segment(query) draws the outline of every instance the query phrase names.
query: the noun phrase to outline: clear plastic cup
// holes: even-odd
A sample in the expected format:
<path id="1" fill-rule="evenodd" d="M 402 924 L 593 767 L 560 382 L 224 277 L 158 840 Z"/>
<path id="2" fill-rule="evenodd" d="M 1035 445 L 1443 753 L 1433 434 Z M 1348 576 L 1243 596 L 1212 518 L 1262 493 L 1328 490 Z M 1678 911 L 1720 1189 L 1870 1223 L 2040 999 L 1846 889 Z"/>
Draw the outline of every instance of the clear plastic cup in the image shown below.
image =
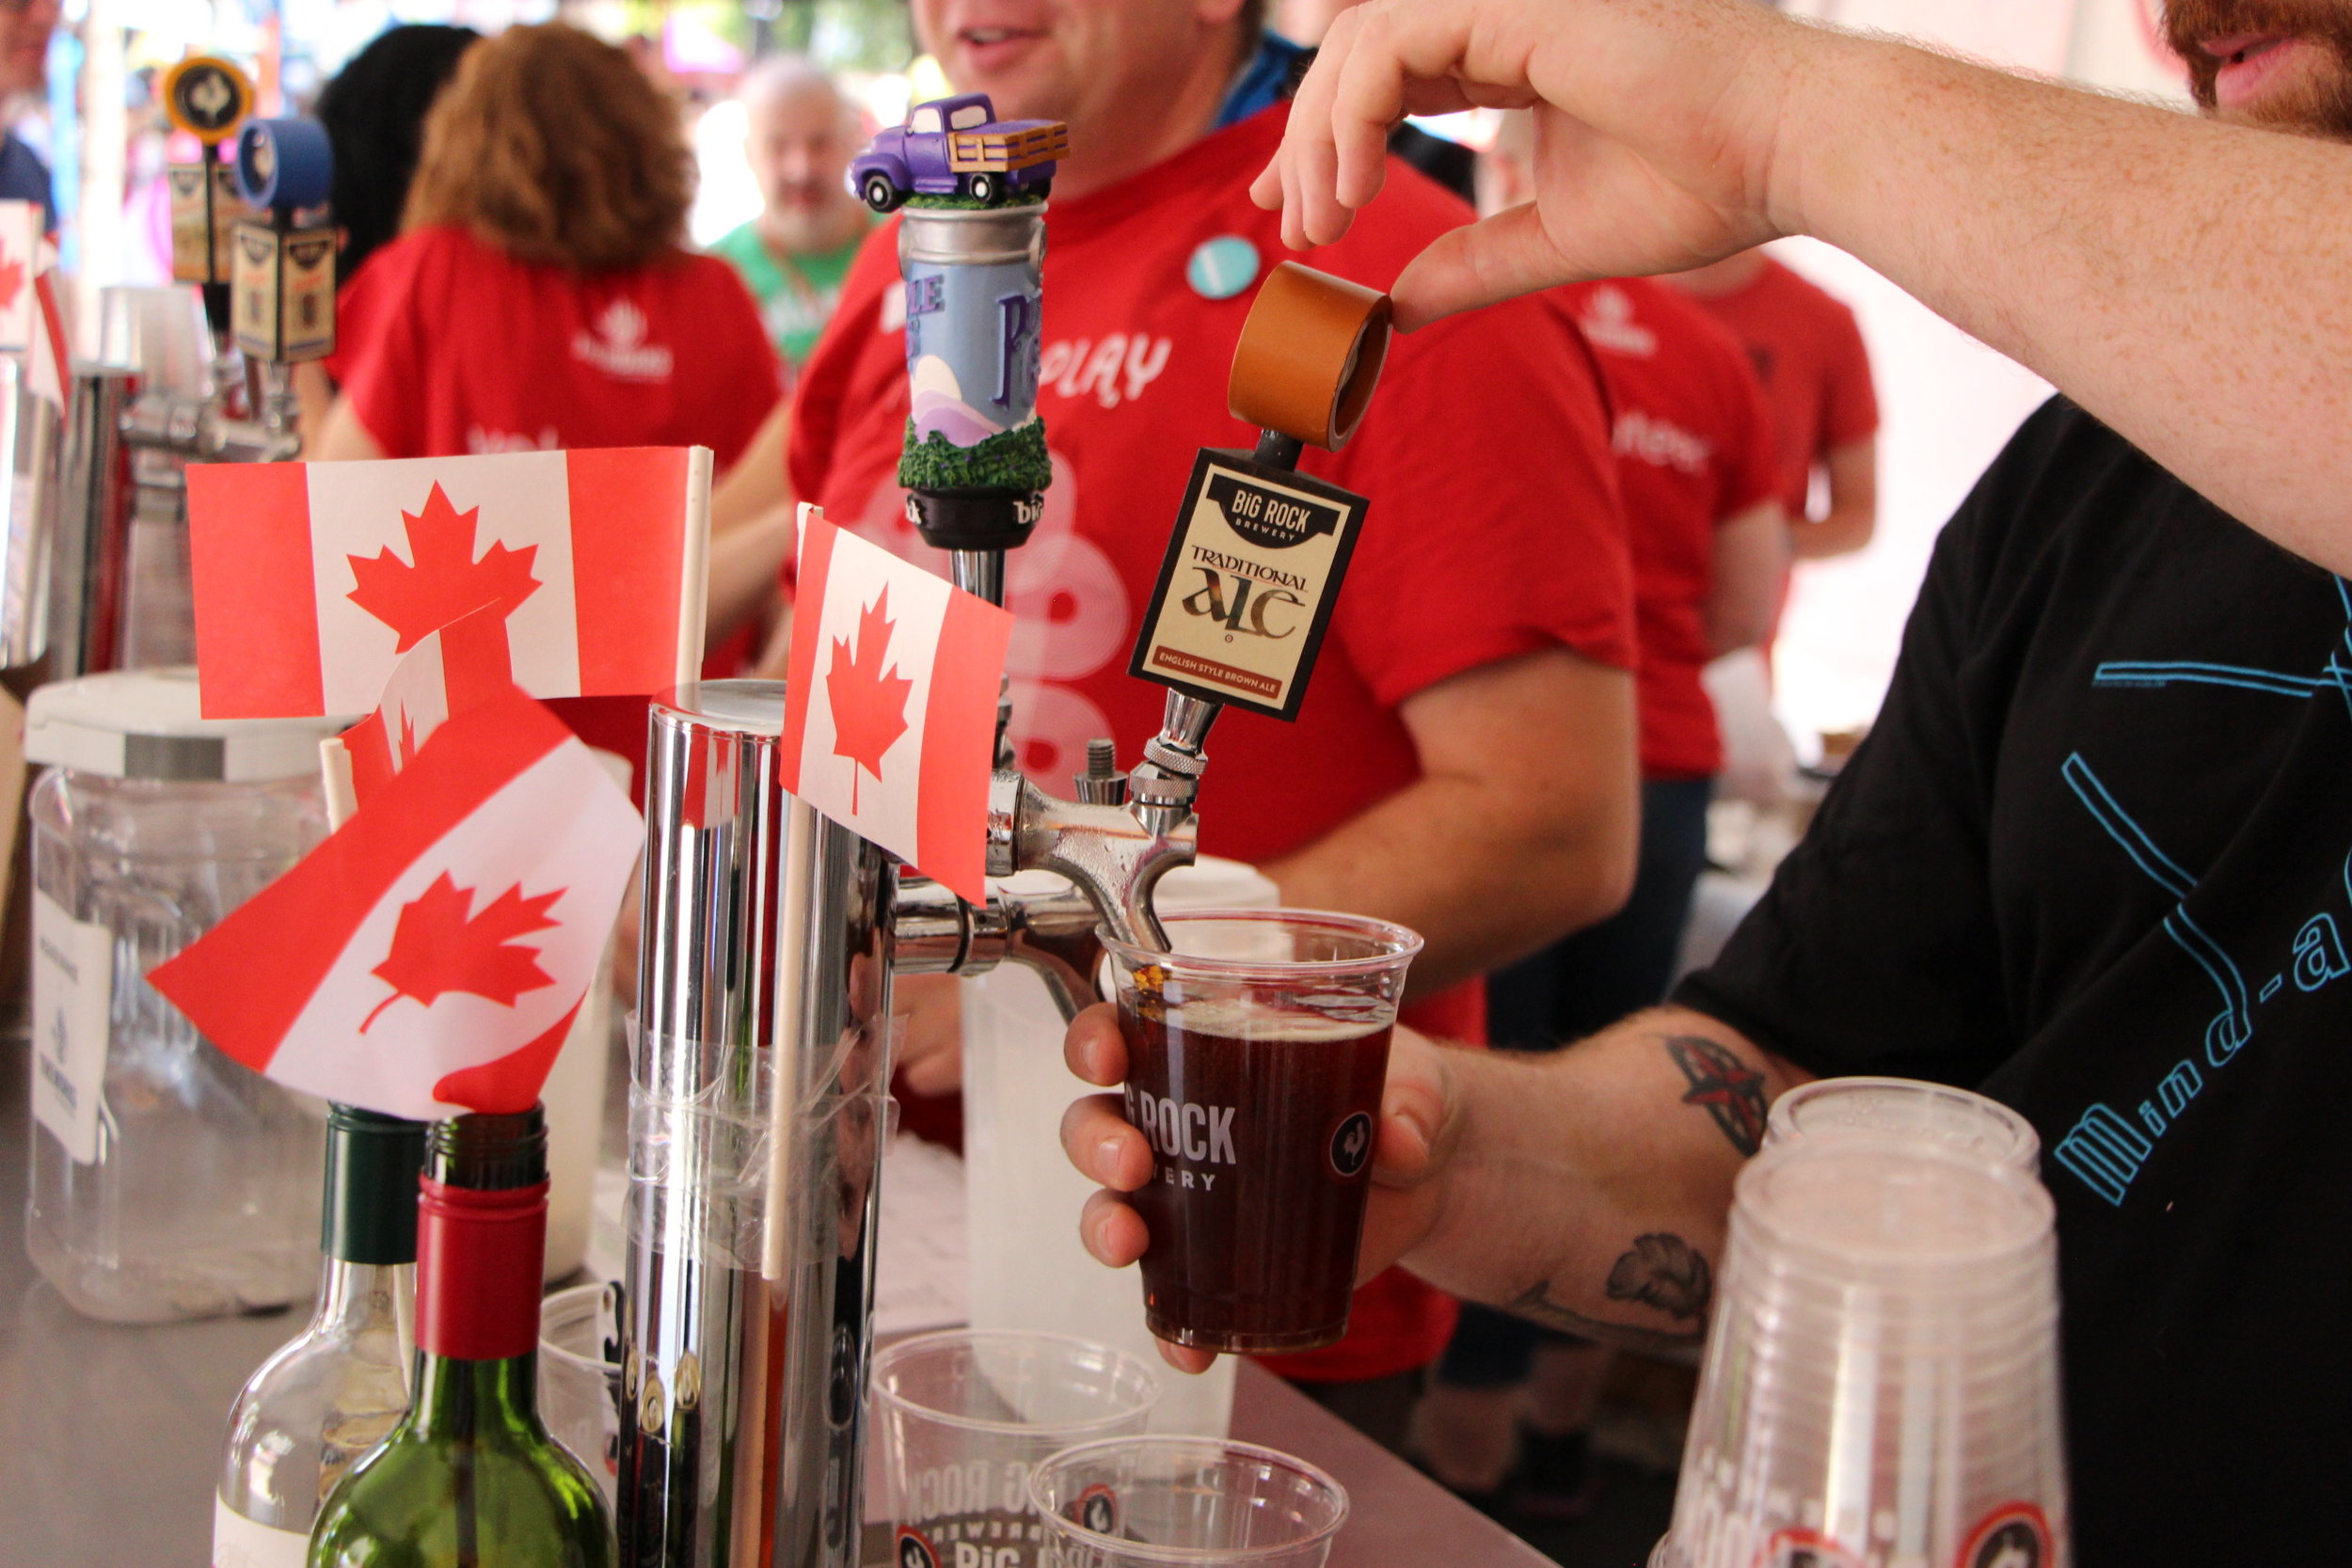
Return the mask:
<path id="1" fill-rule="evenodd" d="M 1132 1197 L 1150 1236 L 1140 1265 L 1149 1327 L 1160 1339 L 1229 1353 L 1294 1352 L 1333 1343 L 1346 1332 L 1391 1035 L 1409 963 L 1422 942 L 1407 928 L 1358 916 L 1308 911 L 1225 911 L 1172 915 L 1163 922 L 1173 952 L 1153 952 L 1104 937 L 1129 1062 L 1125 1108 L 1154 1151 L 1152 1177 Z"/>
<path id="2" fill-rule="evenodd" d="M 545 1297 L 541 1308 L 541 1339 L 536 1395 L 538 1411 L 549 1433 L 584 1465 L 602 1489 L 609 1506 L 615 1502 L 623 1378 L 617 1308 L 620 1285 L 598 1282 L 571 1287 Z"/>
<path id="3" fill-rule="evenodd" d="M 1030 1473 L 1029 1495 L 1045 1532 L 1047 1568 L 1197 1568 L 1209 1564 L 1246 1564 L 1252 1568 L 1320 1568 L 1350 1510 L 1347 1494 L 1336 1480 L 1315 1466 L 1272 1449 L 1221 1439 L 1158 1436 L 1091 1442 L 1057 1453 Z"/>
<path id="4" fill-rule="evenodd" d="M 1060 1449 L 1091 1439 L 1141 1433 L 1159 1392 L 1159 1379 L 1139 1358 L 1107 1346 L 1065 1337 L 1013 1332 L 953 1331 L 911 1338 L 882 1350 L 873 1362 L 872 1386 L 898 1568 L 1012 1568 L 1036 1561 L 1042 1533 L 1031 1509 L 1026 1483 L 1032 1467 Z"/>
<path id="5" fill-rule="evenodd" d="M 1670 1537 L 1653 1560 L 1682 1568 L 1908 1568 L 1912 1564 L 1978 1568 L 2048 1568 L 2067 1554 L 2068 1507 L 2061 1425 L 2053 1204 L 2038 1181 L 2019 1169 L 1936 1142 L 1851 1131 L 1776 1141 L 1740 1175 Z"/>
<path id="6" fill-rule="evenodd" d="M 1767 1146 L 1801 1137 L 1824 1138 L 1858 1133 L 1904 1139 L 1922 1138 L 2035 1175 L 2039 1168 L 2040 1140 L 2033 1127 L 2019 1113 L 1981 1094 L 1952 1086 L 1896 1077 L 1856 1076 L 1819 1080 L 1788 1091 L 1772 1103 L 1764 1141 Z"/>

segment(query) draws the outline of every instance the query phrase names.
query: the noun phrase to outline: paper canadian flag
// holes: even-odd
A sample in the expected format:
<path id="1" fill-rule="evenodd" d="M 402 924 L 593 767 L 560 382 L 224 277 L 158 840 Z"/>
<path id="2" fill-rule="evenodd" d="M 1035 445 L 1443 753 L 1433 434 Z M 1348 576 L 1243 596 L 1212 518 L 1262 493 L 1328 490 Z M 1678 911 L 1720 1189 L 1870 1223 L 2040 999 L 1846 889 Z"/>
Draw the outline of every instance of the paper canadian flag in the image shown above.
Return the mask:
<path id="1" fill-rule="evenodd" d="M 200 940 L 151 972 L 149 980 L 230 1056 L 298 1091 L 398 1117 L 428 1120 L 469 1111 L 515 1111 L 533 1103 L 595 974 L 643 840 L 643 821 L 594 755 L 538 703 L 514 693 L 449 718 L 415 757 L 338 832 Z"/>
<path id="2" fill-rule="evenodd" d="M 55 289 L 56 248 L 45 235 L 46 212 L 37 202 L 0 200 L 0 352 L 24 354 L 23 387 L 64 411 L 67 403 L 68 361 L 63 322 Z"/>
<path id="3" fill-rule="evenodd" d="M 819 509 L 803 503 L 782 748 L 783 786 L 823 815 L 889 850 L 970 902 L 984 902 L 987 805 L 1000 685 L 1014 619 L 1007 611 L 828 522 Z"/>
<path id="4" fill-rule="evenodd" d="M 34 280 L 40 271 L 45 215 L 40 204 L 22 200 L 0 200 L 0 352 L 23 352 L 34 346 L 40 323 Z"/>
<path id="5" fill-rule="evenodd" d="M 698 448 L 603 450 L 347 463 L 191 466 L 187 475 L 201 705 L 206 718 L 285 717 L 363 712 L 374 707 L 399 657 L 452 621 L 495 604 L 505 626 L 506 676 L 532 697 L 640 695 L 665 689 L 700 664 L 710 452 Z"/>
<path id="6" fill-rule="evenodd" d="M 354 800 L 361 805 L 411 761 L 445 721 L 482 704 L 502 700 L 517 692 L 507 673 L 505 619 L 501 606 L 491 603 L 431 633 L 400 657 L 373 711 L 333 741 L 348 754 Z"/>

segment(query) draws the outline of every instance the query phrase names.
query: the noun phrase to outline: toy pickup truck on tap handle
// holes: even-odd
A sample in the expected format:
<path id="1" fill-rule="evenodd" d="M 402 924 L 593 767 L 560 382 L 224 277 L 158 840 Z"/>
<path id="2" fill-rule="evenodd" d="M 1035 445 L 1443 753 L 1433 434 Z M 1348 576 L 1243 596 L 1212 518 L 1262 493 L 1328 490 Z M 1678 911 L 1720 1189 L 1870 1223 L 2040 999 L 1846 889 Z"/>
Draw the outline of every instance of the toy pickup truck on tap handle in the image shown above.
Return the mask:
<path id="1" fill-rule="evenodd" d="M 849 174 L 850 189 L 877 213 L 890 213 L 913 197 L 959 198 L 986 208 L 1009 198 L 1042 199 L 1048 193 L 1057 161 L 1069 151 L 1068 129 L 1062 122 L 1039 120 L 997 122 L 990 98 L 983 94 L 968 94 L 929 102 L 914 107 L 904 126 L 882 130 L 852 163 Z"/>

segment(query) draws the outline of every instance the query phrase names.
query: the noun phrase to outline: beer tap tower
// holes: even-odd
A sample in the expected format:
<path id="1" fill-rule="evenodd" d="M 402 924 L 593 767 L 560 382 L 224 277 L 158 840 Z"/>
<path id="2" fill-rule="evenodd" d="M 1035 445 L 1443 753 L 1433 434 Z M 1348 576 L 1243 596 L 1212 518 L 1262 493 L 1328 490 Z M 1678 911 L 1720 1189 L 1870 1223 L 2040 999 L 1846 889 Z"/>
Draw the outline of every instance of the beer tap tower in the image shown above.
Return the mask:
<path id="1" fill-rule="evenodd" d="M 1091 1000 L 1099 926 L 1128 941 L 1165 946 L 1152 895 L 1167 870 L 1194 859 L 1204 737 L 1226 704 L 1293 717 L 1365 509 L 1363 499 L 1295 471 L 1305 443 L 1335 450 L 1353 434 L 1375 385 L 1390 331 L 1386 296 L 1286 263 L 1261 287 L 1233 363 L 1232 411 L 1262 430 L 1255 451 L 1201 452 L 1135 656 L 1134 673 L 1171 687 L 1162 731 L 1122 776 L 1107 741 L 1094 743 L 1074 800 L 1049 796 L 1008 765 L 1002 705 L 987 829 L 990 874 L 1051 868 L 1073 885 L 1052 897 L 965 903 L 787 794 L 777 784 L 784 691 L 778 683 L 730 681 L 683 688 L 654 706 L 649 747 L 644 926 L 631 1095 L 631 1158 L 618 1516 L 622 1561 L 636 1568 L 855 1568 L 863 1507 L 862 1454 L 881 1151 L 888 1137 L 889 994 L 893 973 L 978 974 L 1009 961 L 1037 968 L 1067 1013 Z M 1045 173 L 1021 150 L 1059 147 L 1048 126 L 994 123 L 982 98 L 919 106 L 883 170 L 873 153 L 851 167 L 856 187 L 879 206 L 904 183 L 921 125 L 973 126 L 940 155 L 962 185 L 930 168 L 898 233 L 907 293 L 913 413 L 902 470 L 912 521 L 949 560 L 956 583 L 1001 604 L 1004 557 L 1035 528 L 1048 474 L 1036 402 Z"/>
<path id="2" fill-rule="evenodd" d="M 281 462 L 302 453 L 292 367 L 333 353 L 336 242 L 329 212 L 333 154 L 324 127 L 306 119 L 251 119 L 252 87 L 232 63 L 198 55 L 180 62 L 166 78 L 164 102 L 172 123 L 200 140 L 202 161 L 169 166 L 175 280 L 199 285 L 215 339 L 211 387 L 199 394 L 139 385 L 136 372 L 115 366 L 76 367 L 67 441 L 67 505 L 61 543 L 72 578 L 60 580 L 59 613 L 75 620 L 59 641 L 77 675 L 127 663 L 178 663 L 193 658 L 193 626 L 187 601 L 184 468 L 188 462 Z M 139 647 L 129 637 L 129 600 L 138 596 Z"/>

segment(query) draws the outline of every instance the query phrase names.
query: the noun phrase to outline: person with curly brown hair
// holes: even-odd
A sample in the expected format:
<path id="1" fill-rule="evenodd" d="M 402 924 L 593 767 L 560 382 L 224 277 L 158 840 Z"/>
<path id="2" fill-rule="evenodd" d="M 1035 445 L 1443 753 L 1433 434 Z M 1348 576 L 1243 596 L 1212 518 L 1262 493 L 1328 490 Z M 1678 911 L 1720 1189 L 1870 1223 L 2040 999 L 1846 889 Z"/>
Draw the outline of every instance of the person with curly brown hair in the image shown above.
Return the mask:
<path id="1" fill-rule="evenodd" d="M 687 252 L 683 242 L 695 173 L 677 113 L 622 51 L 565 24 L 519 26 L 472 48 L 430 114 L 399 237 L 370 259 L 342 294 L 343 347 L 333 367 L 342 392 L 311 453 L 323 460 L 632 445 L 708 445 L 723 467 L 734 461 L 781 392 L 778 366 L 750 296 L 725 261 Z"/>

